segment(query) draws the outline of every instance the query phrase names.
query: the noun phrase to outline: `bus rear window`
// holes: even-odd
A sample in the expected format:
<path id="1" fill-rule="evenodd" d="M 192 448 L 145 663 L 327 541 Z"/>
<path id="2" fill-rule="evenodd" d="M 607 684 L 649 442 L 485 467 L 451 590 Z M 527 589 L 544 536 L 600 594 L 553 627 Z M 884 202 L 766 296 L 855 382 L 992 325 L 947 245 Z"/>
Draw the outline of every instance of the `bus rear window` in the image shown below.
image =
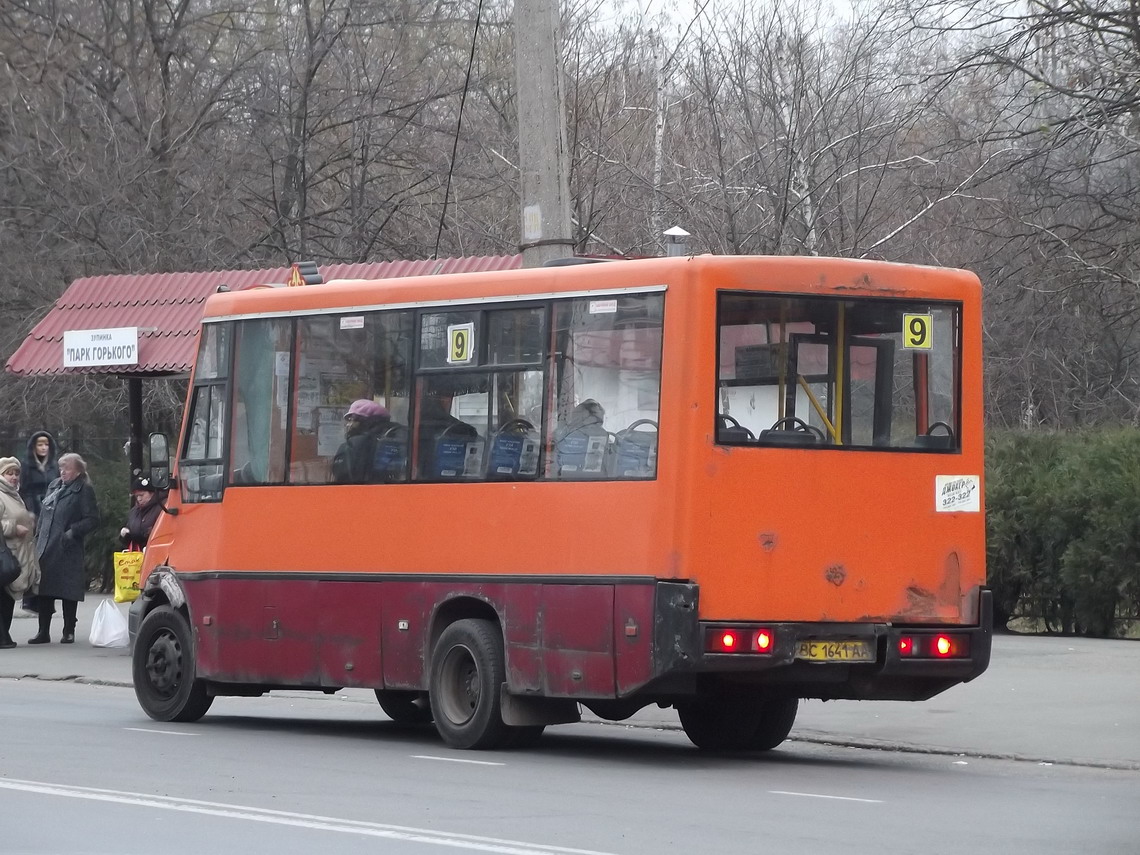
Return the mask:
<path id="1" fill-rule="evenodd" d="M 761 294 L 722 293 L 718 303 L 717 441 L 723 444 L 955 451 L 959 448 L 958 393 L 960 308 L 957 304 L 877 299 L 840 299 Z"/>

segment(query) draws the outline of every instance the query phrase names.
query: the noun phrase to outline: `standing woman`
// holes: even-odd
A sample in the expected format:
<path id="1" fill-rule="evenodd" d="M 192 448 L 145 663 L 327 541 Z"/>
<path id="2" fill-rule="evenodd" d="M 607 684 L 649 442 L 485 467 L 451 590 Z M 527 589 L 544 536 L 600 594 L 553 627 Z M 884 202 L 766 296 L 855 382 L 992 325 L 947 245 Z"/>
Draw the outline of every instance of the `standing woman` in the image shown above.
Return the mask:
<path id="1" fill-rule="evenodd" d="M 34 534 L 34 516 L 25 506 L 18 489 L 20 482 L 20 462 L 14 457 L 0 458 L 0 534 L 20 565 L 21 573 L 11 584 L 0 589 L 0 649 L 9 649 L 17 646 L 11 637 L 10 630 L 16 601 L 38 581 L 39 571 Z"/>
<path id="2" fill-rule="evenodd" d="M 51 434 L 45 431 L 37 431 L 28 439 L 26 460 L 21 470 L 21 477 L 19 492 L 28 510 L 38 518 L 42 502 L 49 486 L 60 474 L 56 462 L 56 447 L 54 439 Z"/>
<path id="3" fill-rule="evenodd" d="M 162 511 L 162 500 L 149 478 L 143 477 L 135 480 L 131 488 L 133 504 L 128 513 L 127 523 L 119 532 L 124 545 L 130 549 L 142 550 L 146 546 L 151 532 Z"/>
<path id="4" fill-rule="evenodd" d="M 84 560 L 84 537 L 97 526 L 99 521 L 95 493 L 88 476 L 86 462 L 76 453 L 67 453 L 59 458 L 60 477 L 52 483 L 43 501 L 36 531 L 36 543 L 41 573 L 36 604 L 39 617 L 39 632 L 28 644 L 48 644 L 51 619 L 55 609 L 54 599 L 62 600 L 63 622 L 62 644 L 73 644 L 78 602 L 84 599 L 86 587 Z"/>

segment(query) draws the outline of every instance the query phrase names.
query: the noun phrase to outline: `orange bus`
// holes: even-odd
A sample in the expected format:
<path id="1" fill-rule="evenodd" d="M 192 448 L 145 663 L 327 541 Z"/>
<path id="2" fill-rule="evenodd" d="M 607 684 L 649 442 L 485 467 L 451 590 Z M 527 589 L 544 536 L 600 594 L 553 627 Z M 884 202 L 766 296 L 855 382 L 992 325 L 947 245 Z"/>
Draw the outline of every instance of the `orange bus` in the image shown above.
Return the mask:
<path id="1" fill-rule="evenodd" d="M 486 748 L 531 743 L 547 725 L 578 721 L 583 707 L 604 719 L 623 720 L 650 703 L 675 708 L 687 737 L 703 750 L 767 750 L 786 739 L 802 698 L 923 700 L 982 673 L 990 660 L 992 604 L 985 582 L 980 283 L 965 271 L 845 259 L 704 256 L 568 265 L 523 270 L 223 291 L 208 299 L 180 440 L 169 455 L 163 436 L 151 436 L 151 474 L 170 483 L 170 499 L 146 550 L 143 589 L 130 614 L 135 692 L 146 714 L 160 721 L 198 720 L 218 695 L 256 696 L 277 689 L 373 689 L 384 712 L 397 722 L 432 722 L 447 746 Z"/>

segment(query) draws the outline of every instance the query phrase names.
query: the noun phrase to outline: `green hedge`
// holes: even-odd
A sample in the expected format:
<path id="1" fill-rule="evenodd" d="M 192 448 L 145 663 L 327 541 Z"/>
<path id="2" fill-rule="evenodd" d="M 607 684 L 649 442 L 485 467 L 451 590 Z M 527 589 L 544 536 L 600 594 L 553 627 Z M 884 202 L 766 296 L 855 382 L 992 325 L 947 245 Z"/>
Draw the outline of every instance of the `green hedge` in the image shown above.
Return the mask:
<path id="1" fill-rule="evenodd" d="M 987 551 L 989 582 L 995 593 L 995 623 L 1001 627 L 1018 612 L 1041 619 L 1049 631 L 1104 637 L 1124 636 L 1140 608 L 1140 430 L 1114 430 L 1074 434 L 1002 432 L 991 435 L 987 449 Z"/>

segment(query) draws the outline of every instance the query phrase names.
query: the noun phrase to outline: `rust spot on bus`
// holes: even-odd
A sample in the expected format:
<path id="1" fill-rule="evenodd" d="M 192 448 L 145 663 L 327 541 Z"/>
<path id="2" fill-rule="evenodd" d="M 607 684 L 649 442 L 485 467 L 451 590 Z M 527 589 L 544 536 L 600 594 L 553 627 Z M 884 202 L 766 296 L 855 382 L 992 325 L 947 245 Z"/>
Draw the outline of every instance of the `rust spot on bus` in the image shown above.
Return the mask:
<path id="1" fill-rule="evenodd" d="M 845 568 L 839 564 L 835 564 L 828 567 L 825 572 L 824 577 L 828 582 L 837 587 L 841 586 L 846 579 L 847 574 Z"/>
<path id="2" fill-rule="evenodd" d="M 907 607 L 903 613 L 912 617 L 922 616 L 926 617 L 936 615 L 938 611 L 938 600 L 933 592 L 913 585 L 906 588 Z"/>
<path id="3" fill-rule="evenodd" d="M 945 605 L 958 605 L 961 597 L 961 563 L 957 551 L 952 551 L 947 555 L 944 565 L 944 577 L 939 590 L 939 597 Z"/>
<path id="4" fill-rule="evenodd" d="M 766 552 L 772 552 L 776 546 L 778 538 L 775 532 L 762 532 L 758 535 L 758 539 L 761 546 Z"/>

